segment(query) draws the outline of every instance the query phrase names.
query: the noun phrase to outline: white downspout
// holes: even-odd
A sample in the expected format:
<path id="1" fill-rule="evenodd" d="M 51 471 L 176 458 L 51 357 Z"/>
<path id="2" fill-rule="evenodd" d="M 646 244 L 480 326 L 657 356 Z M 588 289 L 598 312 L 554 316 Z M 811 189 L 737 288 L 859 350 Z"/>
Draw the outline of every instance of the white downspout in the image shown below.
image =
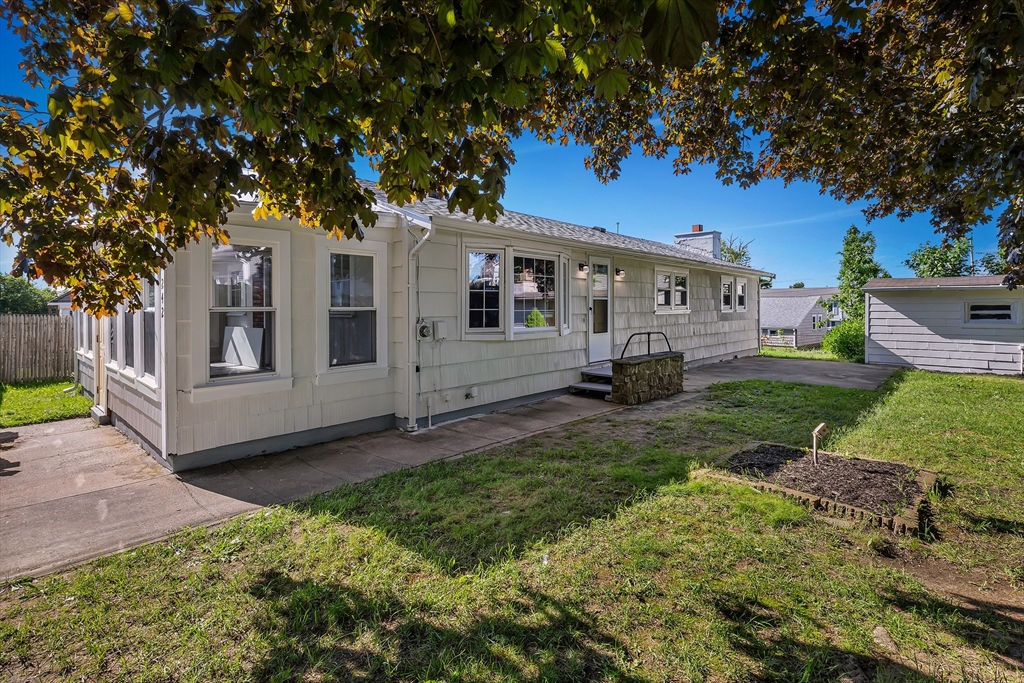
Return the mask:
<path id="1" fill-rule="evenodd" d="M 407 300 L 408 338 L 407 371 L 408 423 L 404 431 L 412 432 L 418 429 L 416 413 L 416 402 L 418 398 L 418 391 L 413 391 L 416 384 L 418 358 L 418 345 L 416 330 L 419 322 L 418 311 L 414 311 L 414 286 L 418 289 L 418 275 L 414 280 L 414 262 L 418 265 L 417 253 L 434 234 L 435 227 L 432 219 L 426 232 L 409 252 L 407 267 Z M 400 225 L 405 228 L 406 222 L 405 217 L 399 214 Z"/>

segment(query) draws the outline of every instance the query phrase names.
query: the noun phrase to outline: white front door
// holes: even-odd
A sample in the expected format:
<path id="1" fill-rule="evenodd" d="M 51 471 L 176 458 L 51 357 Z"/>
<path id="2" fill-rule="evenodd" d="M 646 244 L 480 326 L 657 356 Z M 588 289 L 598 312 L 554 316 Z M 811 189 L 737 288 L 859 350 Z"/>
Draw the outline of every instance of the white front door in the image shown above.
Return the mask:
<path id="1" fill-rule="evenodd" d="M 610 360 L 612 346 L 611 339 L 612 303 L 611 289 L 610 264 L 609 259 L 591 258 L 589 266 L 589 295 L 588 336 L 589 362 L 593 363 Z"/>

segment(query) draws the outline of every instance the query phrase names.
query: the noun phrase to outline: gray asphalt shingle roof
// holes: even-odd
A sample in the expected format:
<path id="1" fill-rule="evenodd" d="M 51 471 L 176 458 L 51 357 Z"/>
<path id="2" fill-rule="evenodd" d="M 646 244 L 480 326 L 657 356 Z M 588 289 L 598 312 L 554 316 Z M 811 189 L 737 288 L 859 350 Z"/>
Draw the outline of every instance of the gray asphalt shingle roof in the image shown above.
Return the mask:
<path id="1" fill-rule="evenodd" d="M 947 277 L 935 278 L 876 278 L 869 281 L 863 286 L 862 291 L 872 291 L 901 289 L 910 290 L 974 288 L 991 288 L 1002 287 L 1004 276 L 1000 275 Z"/>
<path id="2" fill-rule="evenodd" d="M 818 287 L 814 288 L 793 288 L 765 289 L 761 291 L 761 295 L 762 299 L 772 298 L 795 297 L 801 298 L 806 297 L 823 297 L 828 298 L 838 294 L 838 287 Z"/>
<path id="3" fill-rule="evenodd" d="M 823 297 L 817 296 L 793 297 L 767 297 L 763 295 L 767 290 L 763 290 L 761 302 L 761 326 L 770 329 L 782 329 L 797 328 L 816 306 L 820 309 L 818 302 Z M 822 308 L 821 313 L 826 313 Z"/>
<path id="4" fill-rule="evenodd" d="M 767 272 L 737 265 L 721 259 L 715 259 L 711 254 L 698 250 L 615 233 L 603 232 L 594 228 L 506 210 L 492 225 L 531 234 L 547 236 L 594 246 L 604 247 L 691 261 L 759 274 L 771 275 Z M 404 214 L 415 213 L 425 218 L 434 217 L 446 217 L 473 223 L 490 224 L 475 219 L 472 215 L 462 212 L 449 212 L 447 200 L 430 198 L 400 207 L 391 204 L 384 193 L 372 182 L 360 180 L 361 184 L 374 192 L 377 204 L 382 208 Z"/>

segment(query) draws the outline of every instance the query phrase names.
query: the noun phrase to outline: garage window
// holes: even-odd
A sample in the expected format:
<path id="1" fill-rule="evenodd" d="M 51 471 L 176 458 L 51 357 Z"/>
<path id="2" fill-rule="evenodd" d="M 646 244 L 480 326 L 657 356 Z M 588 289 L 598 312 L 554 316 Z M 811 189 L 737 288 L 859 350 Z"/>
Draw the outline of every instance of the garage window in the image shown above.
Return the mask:
<path id="1" fill-rule="evenodd" d="M 967 303 L 967 323 L 1004 323 L 1013 324 L 1017 322 L 1017 307 L 1010 303 Z"/>

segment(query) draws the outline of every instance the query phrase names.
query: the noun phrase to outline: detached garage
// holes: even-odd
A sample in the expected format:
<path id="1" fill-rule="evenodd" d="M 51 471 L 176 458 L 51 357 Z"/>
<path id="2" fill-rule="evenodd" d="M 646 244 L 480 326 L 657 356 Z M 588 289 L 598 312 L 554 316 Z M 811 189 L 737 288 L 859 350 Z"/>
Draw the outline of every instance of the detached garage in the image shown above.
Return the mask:
<path id="1" fill-rule="evenodd" d="M 871 280 L 862 288 L 866 295 L 866 363 L 900 365 L 935 371 L 1002 374 L 1007 375 L 1024 374 L 1024 321 L 1022 317 L 1024 290 L 1007 290 L 1000 275 L 945 278 L 888 278 Z"/>

